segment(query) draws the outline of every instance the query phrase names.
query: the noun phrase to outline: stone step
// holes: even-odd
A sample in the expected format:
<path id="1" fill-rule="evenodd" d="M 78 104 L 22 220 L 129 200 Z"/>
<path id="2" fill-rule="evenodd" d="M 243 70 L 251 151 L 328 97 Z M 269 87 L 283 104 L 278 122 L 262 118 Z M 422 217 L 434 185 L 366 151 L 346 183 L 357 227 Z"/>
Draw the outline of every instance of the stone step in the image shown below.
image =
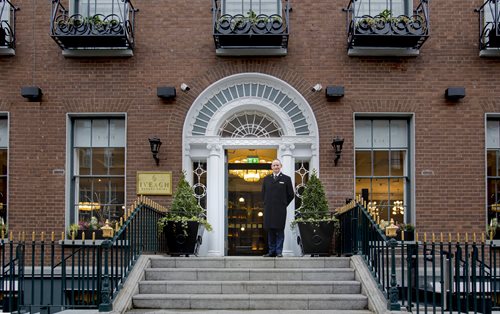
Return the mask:
<path id="1" fill-rule="evenodd" d="M 243 281 L 181 281 L 143 281 L 139 283 L 139 294 L 168 294 L 172 293 L 181 294 L 261 294 L 357 294 L 361 293 L 361 284 L 356 281 Z"/>
<path id="2" fill-rule="evenodd" d="M 278 280 L 299 281 L 350 281 L 354 280 L 354 270 L 349 268 L 288 269 L 266 268 L 259 269 L 229 268 L 224 269 L 218 268 L 150 268 L 145 270 L 145 280 L 175 280 L 210 281 L 216 280 L 223 281 L 274 281 Z"/>
<path id="3" fill-rule="evenodd" d="M 346 257 L 294 257 L 273 258 L 255 257 L 188 257 L 160 257 L 151 259 L 151 268 L 350 268 L 350 259 Z"/>
<path id="4" fill-rule="evenodd" d="M 366 310 L 245 310 L 244 313 L 247 314 L 304 314 L 302 313 L 311 314 L 373 314 L 373 312 Z M 126 312 L 128 314 L 240 314 L 243 312 L 239 310 L 190 310 L 186 309 L 170 310 L 142 309 L 133 309 Z"/>
<path id="5" fill-rule="evenodd" d="M 274 294 L 235 294 L 231 295 L 221 294 L 143 294 L 139 294 L 134 296 L 132 301 L 134 308 L 178 309 L 197 309 L 214 310 L 218 309 L 231 310 L 257 310 L 261 309 L 272 310 L 325 310 L 329 309 L 346 310 L 362 310 L 367 308 L 368 304 L 367 297 L 359 294 L 339 294 L 335 295 L 329 294 L 284 294 L 280 295 Z"/>

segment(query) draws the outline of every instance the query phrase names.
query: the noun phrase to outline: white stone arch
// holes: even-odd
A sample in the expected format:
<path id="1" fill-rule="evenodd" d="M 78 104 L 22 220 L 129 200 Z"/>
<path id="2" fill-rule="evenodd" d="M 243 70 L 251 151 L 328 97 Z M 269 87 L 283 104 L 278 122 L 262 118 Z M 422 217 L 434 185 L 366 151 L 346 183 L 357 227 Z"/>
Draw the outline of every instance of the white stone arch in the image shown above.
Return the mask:
<path id="1" fill-rule="evenodd" d="M 207 87 L 194 101 L 185 118 L 183 129 L 183 168 L 189 174 L 193 169 L 193 161 L 202 161 L 207 163 L 207 217 L 214 230 L 209 233 L 205 233 L 199 255 L 223 256 L 225 252 L 224 244 L 225 238 L 225 170 L 224 152 L 225 148 L 277 148 L 278 158 L 283 162 L 283 172 L 294 178 L 295 160 L 308 160 L 311 169 L 319 169 L 319 147 L 318 126 L 313 112 L 307 101 L 293 86 L 278 78 L 265 74 L 252 72 L 236 74 L 223 78 Z M 246 111 L 256 111 L 272 117 L 280 126 L 283 133 L 282 137 L 250 138 L 223 138 L 219 136 L 219 127 L 232 115 Z M 289 223 L 293 218 L 294 206 L 293 201 L 288 211 L 285 246 L 283 254 L 294 255 L 301 253 L 295 241 L 295 236 L 289 228 Z M 193 177 L 188 175 L 188 181 Z"/>

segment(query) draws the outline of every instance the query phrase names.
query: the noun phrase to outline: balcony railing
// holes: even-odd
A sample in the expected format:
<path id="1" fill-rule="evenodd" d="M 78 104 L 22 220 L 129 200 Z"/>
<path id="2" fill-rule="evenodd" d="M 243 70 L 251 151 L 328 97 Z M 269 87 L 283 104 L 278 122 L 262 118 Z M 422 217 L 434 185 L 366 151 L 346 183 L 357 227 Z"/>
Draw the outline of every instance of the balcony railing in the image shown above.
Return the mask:
<path id="1" fill-rule="evenodd" d="M 13 55 L 15 47 L 15 12 L 20 9 L 16 7 L 8 0 L 0 0 L 0 55 Z"/>
<path id="2" fill-rule="evenodd" d="M 286 55 L 288 46 L 289 28 L 289 14 L 290 10 L 288 0 L 282 0 L 281 6 L 281 13 L 269 15 L 263 14 L 257 14 L 251 10 L 242 14 L 232 15 L 224 14 L 219 0 L 213 0 L 213 30 L 216 52 L 219 55 Z"/>
<path id="3" fill-rule="evenodd" d="M 479 14 L 480 34 L 479 38 L 480 56 L 500 56 L 500 5 L 499 1 L 495 0 L 487 0 L 480 8 L 476 10 Z"/>
<path id="4" fill-rule="evenodd" d="M 62 49 L 96 49 L 125 49 L 132 50 L 134 46 L 135 12 L 137 11 L 133 6 L 130 0 L 116 0 L 114 13 L 110 14 L 97 14 L 90 16 L 85 16 L 81 14 L 74 14 L 70 15 L 69 11 L 63 5 L 61 0 L 52 0 L 51 36 Z"/>
<path id="5" fill-rule="evenodd" d="M 428 0 L 420 0 L 419 4 L 413 12 L 413 15 L 393 15 L 391 9 L 392 5 L 375 16 L 365 15 L 361 14 L 360 0 L 350 0 L 348 7 L 344 10 L 347 12 L 348 44 L 349 54 L 355 55 L 357 50 L 388 51 L 389 55 L 398 51 L 403 55 L 415 55 L 429 36 L 429 15 Z"/>

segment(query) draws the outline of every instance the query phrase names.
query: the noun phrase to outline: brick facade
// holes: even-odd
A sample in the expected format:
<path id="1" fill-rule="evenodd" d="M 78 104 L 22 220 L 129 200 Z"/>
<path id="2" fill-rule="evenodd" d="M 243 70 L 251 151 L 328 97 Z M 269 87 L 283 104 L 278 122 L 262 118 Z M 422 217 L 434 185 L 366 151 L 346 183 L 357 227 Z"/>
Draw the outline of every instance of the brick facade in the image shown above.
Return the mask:
<path id="1" fill-rule="evenodd" d="M 171 170 L 174 174 L 174 187 L 181 171 L 182 155 L 182 130 L 185 116 L 196 97 L 212 83 L 229 75 L 245 72 L 260 72 L 282 79 L 301 92 L 315 113 L 319 128 L 321 177 L 332 207 L 340 206 L 346 198 L 353 197 L 354 180 L 353 113 L 378 112 L 413 113 L 415 129 L 415 206 L 417 229 L 422 232 L 483 232 L 486 223 L 485 140 L 485 113 L 500 112 L 499 59 L 485 59 L 478 56 L 478 17 L 474 10 L 482 4 L 482 0 L 434 1 L 430 3 L 431 35 L 416 58 L 390 57 L 348 57 L 346 50 L 346 17 L 342 9 L 348 1 L 292 1 L 288 55 L 284 57 L 216 57 L 212 34 L 211 2 L 206 0 L 180 1 L 137 0 L 132 3 L 140 10 L 136 15 L 136 44 L 133 58 L 65 58 L 49 34 L 51 1 L 12 0 L 20 9 L 16 16 L 16 56 L 0 58 L 0 111 L 9 113 L 10 128 L 9 169 L 9 226 L 12 231 L 63 231 L 65 207 L 65 175 L 56 170 L 66 169 L 66 113 L 117 112 L 127 114 L 127 200 L 135 199 L 136 171 Z M 310 87 L 316 84 L 345 86 L 345 98 L 329 103 L 323 93 L 313 93 Z M 43 90 L 42 102 L 29 102 L 20 96 L 20 87 L 34 84 Z M 148 140 L 150 135 L 158 135 L 163 141 L 158 169 L 151 157 Z M 337 167 L 333 167 L 334 153 L 330 144 L 335 134 L 345 138 L 344 151 Z M 448 86 L 464 86 L 468 95 L 458 102 L 447 101 L 443 95 Z M 156 96 L 156 86 L 177 86 L 176 100 L 165 102 Z M 171 197 L 154 197 L 157 202 L 169 206 Z M 178 87 L 185 81 L 192 89 L 185 94 Z"/>

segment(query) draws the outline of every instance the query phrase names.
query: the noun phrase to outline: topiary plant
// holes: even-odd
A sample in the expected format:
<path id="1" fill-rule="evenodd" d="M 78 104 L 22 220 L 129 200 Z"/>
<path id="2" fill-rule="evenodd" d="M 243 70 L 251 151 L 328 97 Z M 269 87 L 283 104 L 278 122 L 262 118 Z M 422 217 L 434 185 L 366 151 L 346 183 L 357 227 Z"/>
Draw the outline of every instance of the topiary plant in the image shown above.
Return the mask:
<path id="1" fill-rule="evenodd" d="M 169 221 L 181 223 L 185 233 L 186 233 L 188 221 L 196 221 L 204 225 L 207 231 L 211 231 L 211 226 L 205 218 L 204 209 L 199 205 L 191 187 L 185 178 L 185 173 L 183 172 L 180 179 L 175 193 L 173 197 L 173 201 L 170 209 L 167 213 L 166 216 L 159 219 L 158 224 L 159 231 L 162 232 L 164 227 Z"/>
<path id="2" fill-rule="evenodd" d="M 309 222 L 318 223 L 324 221 L 339 221 L 334 217 L 332 216 L 329 210 L 328 202 L 325 193 L 324 188 L 319 178 L 318 178 L 315 170 L 314 169 L 306 185 L 302 197 L 301 207 L 297 209 L 296 219 L 292 222 L 292 226 L 299 222 Z"/>

